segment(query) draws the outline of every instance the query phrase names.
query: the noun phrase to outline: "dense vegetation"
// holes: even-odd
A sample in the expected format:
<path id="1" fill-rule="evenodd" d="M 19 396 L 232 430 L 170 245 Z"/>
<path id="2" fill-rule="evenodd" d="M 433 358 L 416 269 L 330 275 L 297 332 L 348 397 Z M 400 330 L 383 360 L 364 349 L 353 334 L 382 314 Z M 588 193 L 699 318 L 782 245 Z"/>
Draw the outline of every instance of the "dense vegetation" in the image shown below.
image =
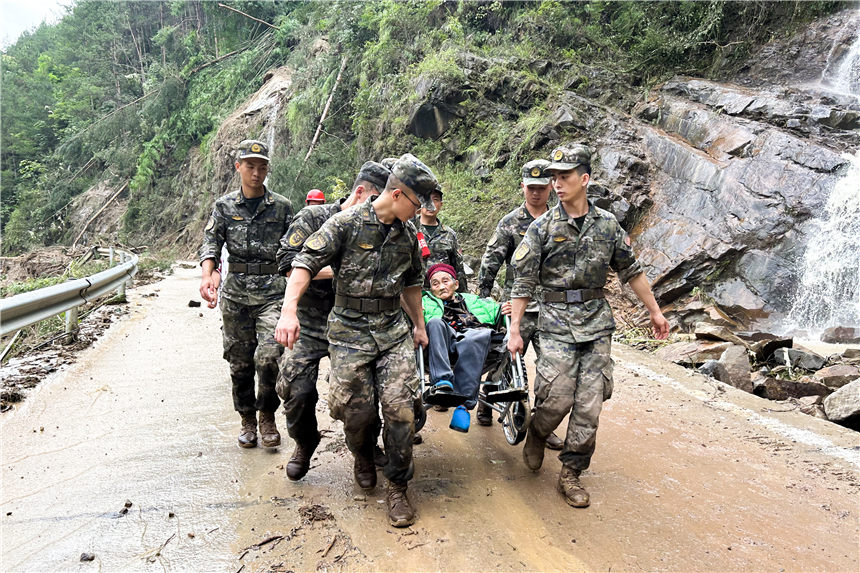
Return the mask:
<path id="1" fill-rule="evenodd" d="M 676 73 L 718 76 L 742 60 L 756 45 L 844 5 L 836 2 L 562 2 L 555 0 L 523 2 L 433 0 L 425 2 L 230 2 L 231 11 L 215 2 L 189 1 L 117 2 L 79 1 L 57 25 L 44 25 L 22 37 L 2 54 L 2 254 L 72 240 L 65 215 L 71 200 L 97 182 L 120 187 L 127 182 L 129 197 L 119 239 L 133 245 L 157 240 L 167 226 L 177 224 L 177 175 L 196 148 L 204 163 L 217 128 L 236 106 L 259 88 L 266 71 L 285 64 L 294 70 L 291 102 L 279 118 L 270 187 L 297 201 L 311 186 L 342 193 L 361 161 L 412 151 L 433 167 L 451 193 L 446 195 L 446 221 L 463 230 L 493 223 L 478 205 L 511 208 L 520 164 L 538 155 L 541 131 L 553 100 L 565 89 L 597 97 L 606 85 L 604 103 L 620 106 L 656 81 Z M 410 135 L 407 123 L 421 91 L 448 102 L 457 117 L 444 137 L 433 140 Z M 307 166 L 301 164 L 343 61 L 344 77 L 335 95 L 318 144 Z M 482 67 L 478 75 L 468 71 L 477 59 Z M 192 214 L 200 220 L 208 203 Z"/>

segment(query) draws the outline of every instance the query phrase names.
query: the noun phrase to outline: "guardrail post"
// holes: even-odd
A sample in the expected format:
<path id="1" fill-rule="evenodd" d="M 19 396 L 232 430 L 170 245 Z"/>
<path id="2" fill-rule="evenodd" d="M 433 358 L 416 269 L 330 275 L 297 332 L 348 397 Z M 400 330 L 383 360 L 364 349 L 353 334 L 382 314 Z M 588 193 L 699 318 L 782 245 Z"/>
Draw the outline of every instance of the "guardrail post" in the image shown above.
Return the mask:
<path id="1" fill-rule="evenodd" d="M 78 307 L 76 306 L 69 309 L 65 312 L 65 335 L 64 344 L 72 344 L 77 338 L 77 334 L 79 329 L 78 320 Z"/>
<path id="2" fill-rule="evenodd" d="M 112 246 L 110 247 L 109 248 L 109 267 L 113 267 L 114 257 L 114 247 Z"/>
<path id="3" fill-rule="evenodd" d="M 120 302 L 126 302 L 126 285 L 127 281 L 123 281 L 119 286 L 117 290 L 117 296 Z M 124 263 L 125 256 L 124 252 L 120 251 L 118 254 L 118 264 Z M 110 250 L 113 252 L 113 249 Z"/>

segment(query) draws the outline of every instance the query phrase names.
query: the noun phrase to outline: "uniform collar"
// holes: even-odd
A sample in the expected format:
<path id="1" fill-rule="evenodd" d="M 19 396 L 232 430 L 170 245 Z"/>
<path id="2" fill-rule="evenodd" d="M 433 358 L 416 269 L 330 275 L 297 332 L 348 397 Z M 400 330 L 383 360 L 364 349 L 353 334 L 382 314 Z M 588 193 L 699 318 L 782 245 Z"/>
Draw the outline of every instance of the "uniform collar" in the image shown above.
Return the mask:
<path id="1" fill-rule="evenodd" d="M 263 201 L 267 206 L 275 202 L 272 195 L 264 184 L 263 186 L 264 190 L 263 199 L 265 200 Z M 236 204 L 245 204 L 247 200 L 240 186 L 236 200 Z"/>
<path id="2" fill-rule="evenodd" d="M 363 222 L 366 224 L 380 225 L 384 224 L 378 219 L 375 209 L 373 207 L 372 202 L 375 197 L 371 197 L 370 200 L 360 204 L 359 209 L 359 213 Z M 392 229 L 397 229 L 402 228 L 403 224 L 396 216 L 392 224 Z"/>
<path id="3" fill-rule="evenodd" d="M 561 203 L 558 203 L 552 210 L 552 220 L 562 220 L 567 221 L 569 225 L 574 225 L 573 219 L 569 217 Z M 589 208 L 585 216 L 586 221 L 593 219 L 598 218 L 597 212 L 592 200 L 588 199 L 587 201 Z"/>

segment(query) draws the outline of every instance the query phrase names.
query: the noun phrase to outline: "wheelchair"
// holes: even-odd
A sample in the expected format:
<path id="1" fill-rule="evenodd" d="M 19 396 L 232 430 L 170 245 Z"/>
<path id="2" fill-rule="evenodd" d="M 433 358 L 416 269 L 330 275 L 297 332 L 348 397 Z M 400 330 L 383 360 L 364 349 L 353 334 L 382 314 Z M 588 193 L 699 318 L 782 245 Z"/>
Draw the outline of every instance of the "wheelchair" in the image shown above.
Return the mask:
<path id="1" fill-rule="evenodd" d="M 482 380 L 477 399 L 479 404 L 483 404 L 498 414 L 497 420 L 501 426 L 507 442 L 511 445 L 519 444 L 526 436 L 531 416 L 531 408 L 527 378 L 523 358 L 518 354 L 513 358 L 507 348 L 507 332 L 509 325 L 509 318 L 505 317 L 505 329 L 495 329 L 491 336 L 490 349 L 482 370 Z M 415 351 L 420 384 L 419 395 L 415 403 L 415 416 L 416 432 L 420 430 L 426 421 L 427 400 L 429 396 L 425 379 L 425 350 L 419 348 Z M 451 392 L 436 394 L 434 404 L 446 406 L 457 406 L 466 401 L 469 397 Z"/>

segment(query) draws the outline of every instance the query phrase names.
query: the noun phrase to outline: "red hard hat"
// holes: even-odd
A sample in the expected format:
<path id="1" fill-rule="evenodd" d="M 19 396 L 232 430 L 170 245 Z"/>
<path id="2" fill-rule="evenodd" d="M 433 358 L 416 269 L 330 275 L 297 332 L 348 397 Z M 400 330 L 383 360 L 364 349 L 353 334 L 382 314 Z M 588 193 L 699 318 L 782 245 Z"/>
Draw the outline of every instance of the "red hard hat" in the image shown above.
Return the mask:
<path id="1" fill-rule="evenodd" d="M 318 189 L 313 189 L 308 192 L 306 198 L 306 202 L 314 200 L 321 201 L 325 201 L 325 197 L 322 191 Z"/>

